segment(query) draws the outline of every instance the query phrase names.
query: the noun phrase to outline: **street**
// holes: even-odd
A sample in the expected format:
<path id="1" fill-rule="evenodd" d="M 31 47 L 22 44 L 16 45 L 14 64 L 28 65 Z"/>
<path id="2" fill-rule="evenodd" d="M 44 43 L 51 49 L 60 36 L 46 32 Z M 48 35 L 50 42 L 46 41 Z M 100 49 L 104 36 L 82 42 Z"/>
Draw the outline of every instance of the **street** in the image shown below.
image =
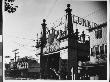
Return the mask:
<path id="1" fill-rule="evenodd" d="M 5 80 L 40 80 L 38 79 L 34 79 L 28 78 L 24 78 L 18 77 L 20 78 L 9 77 L 5 77 Z"/>

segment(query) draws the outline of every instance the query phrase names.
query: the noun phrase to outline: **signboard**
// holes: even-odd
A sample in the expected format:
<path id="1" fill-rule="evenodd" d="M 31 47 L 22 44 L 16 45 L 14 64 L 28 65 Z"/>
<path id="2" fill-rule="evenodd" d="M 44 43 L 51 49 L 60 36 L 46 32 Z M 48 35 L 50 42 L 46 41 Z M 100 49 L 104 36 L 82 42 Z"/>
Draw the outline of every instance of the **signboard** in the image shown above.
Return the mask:
<path id="1" fill-rule="evenodd" d="M 56 37 L 54 28 L 52 32 L 52 34 L 51 32 L 48 36 L 48 38 L 47 43 L 44 48 L 43 51 L 44 54 L 52 53 L 60 50 L 61 49 L 63 49 L 67 47 L 68 45 L 68 39 L 66 39 L 59 41 Z M 61 32 L 61 31 L 60 30 L 60 32 Z"/>
<path id="2" fill-rule="evenodd" d="M 60 48 L 60 44 L 58 40 L 54 39 L 53 43 L 51 44 L 47 43 L 47 44 L 44 49 L 43 52 L 44 53 L 49 53 L 58 51 Z"/>
<path id="3" fill-rule="evenodd" d="M 88 29 L 96 27 L 99 25 L 95 23 L 87 20 L 74 15 L 73 16 L 73 23 L 74 23 L 90 28 Z"/>

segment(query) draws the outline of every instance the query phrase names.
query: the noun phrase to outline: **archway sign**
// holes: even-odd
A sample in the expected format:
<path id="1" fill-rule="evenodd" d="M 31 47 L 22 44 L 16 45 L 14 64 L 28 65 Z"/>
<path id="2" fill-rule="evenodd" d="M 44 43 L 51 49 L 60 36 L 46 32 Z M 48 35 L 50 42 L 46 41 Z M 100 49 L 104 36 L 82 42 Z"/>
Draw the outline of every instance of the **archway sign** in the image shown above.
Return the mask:
<path id="1" fill-rule="evenodd" d="M 98 26 L 98 24 L 90 21 L 83 18 L 81 18 L 75 15 L 73 15 L 73 23 L 75 23 L 81 25 L 85 27 L 88 27 L 89 29 L 94 28 Z"/>

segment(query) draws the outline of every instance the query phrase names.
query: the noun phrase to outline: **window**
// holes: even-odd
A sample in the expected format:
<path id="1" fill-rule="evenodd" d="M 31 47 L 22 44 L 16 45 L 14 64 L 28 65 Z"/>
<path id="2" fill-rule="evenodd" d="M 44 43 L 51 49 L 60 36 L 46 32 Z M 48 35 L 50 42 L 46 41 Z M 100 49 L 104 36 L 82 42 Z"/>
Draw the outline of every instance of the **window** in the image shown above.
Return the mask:
<path id="1" fill-rule="evenodd" d="M 95 38 L 98 39 L 102 38 L 102 29 L 99 29 L 95 31 Z"/>
<path id="2" fill-rule="evenodd" d="M 99 46 L 97 46 L 96 48 L 95 46 L 96 55 L 99 55 Z"/>
<path id="3" fill-rule="evenodd" d="M 93 48 L 91 48 L 91 56 L 93 56 Z"/>
<path id="4" fill-rule="evenodd" d="M 96 30 L 95 33 L 95 38 L 98 39 L 98 30 Z"/>
<path id="5" fill-rule="evenodd" d="M 99 29 L 98 32 L 98 37 L 99 39 L 102 38 L 102 29 Z"/>
<path id="6" fill-rule="evenodd" d="M 100 53 L 103 54 L 104 54 L 104 45 L 100 46 Z"/>
<path id="7" fill-rule="evenodd" d="M 105 45 L 105 53 L 107 53 L 107 45 Z"/>

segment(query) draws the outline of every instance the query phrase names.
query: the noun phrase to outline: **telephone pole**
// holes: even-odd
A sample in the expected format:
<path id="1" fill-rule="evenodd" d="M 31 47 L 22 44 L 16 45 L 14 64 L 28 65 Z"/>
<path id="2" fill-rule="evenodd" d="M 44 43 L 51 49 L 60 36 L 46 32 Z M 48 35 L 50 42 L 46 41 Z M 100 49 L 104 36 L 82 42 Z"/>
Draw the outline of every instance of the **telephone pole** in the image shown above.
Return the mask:
<path id="1" fill-rule="evenodd" d="M 12 53 L 13 51 L 15 55 L 14 59 L 15 57 L 15 62 L 16 64 L 16 60 L 17 56 L 16 55 L 20 52 L 16 52 L 20 49 L 16 49 L 12 51 Z"/>

